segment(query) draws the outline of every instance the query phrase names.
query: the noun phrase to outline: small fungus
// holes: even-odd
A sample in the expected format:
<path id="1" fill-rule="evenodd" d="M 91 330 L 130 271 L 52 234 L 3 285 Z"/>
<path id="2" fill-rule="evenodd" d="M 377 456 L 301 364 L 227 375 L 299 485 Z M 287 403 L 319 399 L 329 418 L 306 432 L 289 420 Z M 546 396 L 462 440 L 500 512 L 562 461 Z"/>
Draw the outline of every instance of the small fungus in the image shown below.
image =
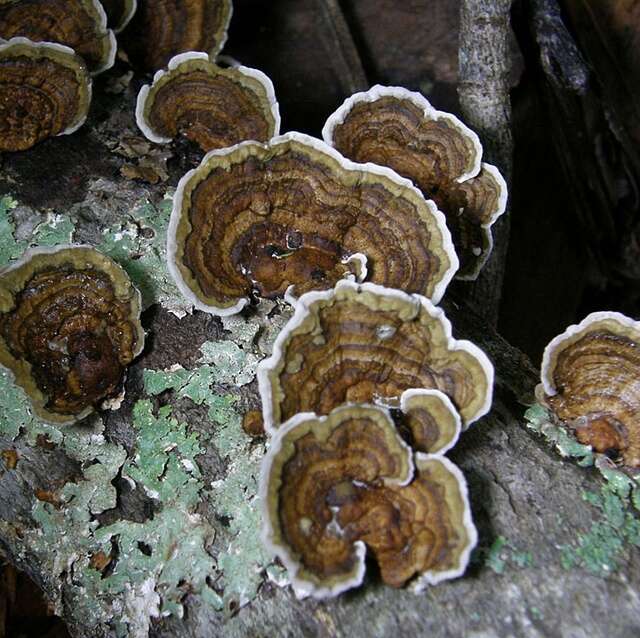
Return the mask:
<path id="1" fill-rule="evenodd" d="M 265 435 L 262 413 L 260 410 L 250 410 L 243 416 L 242 426 L 244 433 L 253 438 L 259 438 Z"/>
<path id="2" fill-rule="evenodd" d="M 108 21 L 108 26 L 113 29 L 115 33 L 121 32 L 131 20 L 137 9 L 137 0 L 100 0 L 106 13 Z"/>
<path id="3" fill-rule="evenodd" d="M 166 66 L 176 54 L 191 51 L 204 51 L 214 59 L 224 45 L 232 12 L 232 0 L 138 0 L 138 8 L 131 22 L 123 33 L 122 45 L 133 65 L 145 71 L 155 71 Z"/>
<path id="4" fill-rule="evenodd" d="M 144 334 L 140 321 L 140 296 L 121 267 L 92 248 L 83 246 L 65 246 L 52 249 L 32 249 L 23 258 L 0 273 L 0 363 L 12 372 L 16 381 L 26 392 L 38 417 L 50 423 L 70 423 L 85 417 L 103 402 L 112 401 L 121 394 L 126 367 L 143 350 Z"/>
<path id="5" fill-rule="evenodd" d="M 481 162 L 482 150 L 478 137 L 453 115 L 436 110 L 421 94 L 398 87 L 383 87 L 378 85 L 366 92 L 353 95 L 328 119 L 323 130 L 323 138 L 347 157 L 357 162 L 371 162 L 391 168 L 412 181 L 427 198 L 433 199 L 445 215 L 460 262 L 457 278 L 471 280 L 476 279 L 492 248 L 491 226 L 505 210 L 507 197 L 506 183 L 496 167 Z"/>
<path id="6" fill-rule="evenodd" d="M 334 596 L 361 583 L 365 569 L 365 554 L 367 546 L 378 563 L 383 582 L 399 588 L 412 579 L 415 590 L 463 574 L 476 539 L 476 531 L 471 520 L 466 484 L 459 469 L 442 456 L 417 454 L 414 465 L 411 452 L 399 436 L 387 410 L 368 405 L 350 405 L 337 408 L 324 418 L 306 414 L 297 415 L 278 431 L 262 464 L 260 494 L 263 511 L 263 539 L 267 547 L 280 558 L 287 568 L 296 593 L 321 598 Z"/>
<path id="7" fill-rule="evenodd" d="M 269 298 L 281 296 L 293 285 L 296 295 L 315 289 L 327 289 L 346 276 L 426 295 L 438 302 L 452 277 L 458 262 L 442 215 L 409 181 L 382 167 L 354 165 L 321 141 L 299 133 L 289 133 L 264 144 L 247 141 L 229 149 L 209 152 L 198 167 L 185 175 L 179 184 L 169 227 L 167 251 L 169 267 L 182 293 L 199 309 L 221 315 L 237 314 L 254 295 Z"/>
<path id="8" fill-rule="evenodd" d="M 367 403 L 372 401 L 396 407 L 404 390 L 424 388 L 437 389 L 447 395 L 462 417 L 463 426 L 467 427 L 490 409 L 492 394 L 493 368 L 485 354 L 471 342 L 452 339 L 450 324 L 443 312 L 424 297 L 368 284 L 359 285 L 346 280 L 338 283 L 334 290 L 307 293 L 298 299 L 293 316 L 275 341 L 272 356 L 260 363 L 258 377 L 266 431 L 272 433 L 285 421 L 300 412 L 326 414 L 339 405 L 350 402 Z M 416 439 L 427 445 L 437 433 L 420 432 L 416 418 L 408 422 Z M 395 327 L 392 337 L 381 339 L 378 332 L 381 325 Z M 456 428 L 454 422 L 446 428 Z"/>
<path id="9" fill-rule="evenodd" d="M 107 18 L 104 9 L 98 0 L 0 0 L 0 38 L 5 39 L 21 36 L 35 42 L 52 42 L 68 46 L 84 59 L 91 73 L 95 75 L 110 68 L 114 63 L 117 47 L 114 34 L 107 26 Z"/>
<path id="10" fill-rule="evenodd" d="M 50 43 L 34 43 L 24 38 L 17 37 L 0 44 L 0 151 L 18 151 L 28 149 L 44 139 L 58 135 L 70 134 L 75 131 L 85 122 L 91 99 L 91 81 L 83 61 L 68 47 Z"/>
<path id="11" fill-rule="evenodd" d="M 616 312 L 597 312 L 591 314 L 578 324 L 570 326 L 566 331 L 552 340 L 544 351 L 541 374 L 545 400 L 560 420 L 573 430 L 581 443 L 591 445 L 596 452 L 621 455 L 626 467 L 640 468 L 640 323 Z"/>
<path id="12" fill-rule="evenodd" d="M 403 392 L 400 399 L 401 416 L 397 417 L 410 431 L 412 446 L 417 451 L 434 454 L 438 453 L 442 454 L 452 448 L 457 441 L 461 428 L 461 421 L 460 416 L 449 398 L 439 390 L 431 389 L 410 389 Z"/>
<path id="13" fill-rule="evenodd" d="M 151 86 L 147 85 L 142 88 L 138 97 L 136 115 L 138 125 L 148 139 L 157 143 L 167 143 L 182 134 L 198 144 L 205 152 L 232 146 L 244 140 L 266 141 L 279 133 L 280 115 L 272 83 L 269 78 L 259 71 L 241 66 L 225 69 L 214 64 L 206 53 L 190 52 L 176 55 L 169 63 L 167 71 L 157 71 Z"/>

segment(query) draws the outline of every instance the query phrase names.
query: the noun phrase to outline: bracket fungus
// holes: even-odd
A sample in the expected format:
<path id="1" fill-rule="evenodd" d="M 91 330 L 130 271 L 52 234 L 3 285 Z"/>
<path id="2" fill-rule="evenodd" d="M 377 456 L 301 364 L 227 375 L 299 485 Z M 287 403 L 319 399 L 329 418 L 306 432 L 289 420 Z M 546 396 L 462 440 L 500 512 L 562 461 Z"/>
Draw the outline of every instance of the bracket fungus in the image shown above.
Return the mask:
<path id="1" fill-rule="evenodd" d="M 476 279 L 492 248 L 491 225 L 505 212 L 507 197 L 506 183 L 497 168 L 481 161 L 482 148 L 477 135 L 451 114 L 436 110 L 421 94 L 398 87 L 385 87 L 377 85 L 368 91 L 352 95 L 328 120 L 323 129 L 323 138 L 347 157 L 358 162 L 371 162 L 389 167 L 410 180 L 421 190 L 426 198 L 433 199 L 445 215 L 460 262 L 456 278 L 468 280 Z"/>
<path id="2" fill-rule="evenodd" d="M 464 428 L 489 411 L 492 399 L 493 367 L 484 353 L 471 342 L 452 339 L 450 324 L 443 312 L 424 297 L 369 284 L 357 284 L 346 280 L 338 282 L 334 290 L 307 293 L 298 299 L 293 316 L 275 341 L 272 355 L 258 366 L 258 378 L 266 432 L 272 433 L 296 413 L 309 412 L 325 415 L 337 406 L 350 402 L 366 403 L 375 402 L 395 407 L 403 391 L 418 388 L 435 388 L 446 394 L 461 415 Z M 429 441 L 429 435 L 423 434 L 424 440 Z"/>
<path id="3" fill-rule="evenodd" d="M 115 33 L 120 33 L 127 25 L 131 20 L 137 9 L 137 0 L 100 0 L 106 13 L 109 27 L 113 29 Z"/>
<path id="4" fill-rule="evenodd" d="M 232 146 L 246 140 L 266 141 L 279 134 L 280 116 L 273 86 L 269 78 L 260 71 L 241 66 L 225 69 L 214 64 L 206 53 L 188 52 L 173 57 L 169 63 L 167 71 L 157 71 L 151 86 L 145 85 L 140 91 L 137 102 L 136 115 L 137 124 L 149 140 L 158 143 L 167 143 L 180 134 L 197 143 L 204 152 Z"/>
<path id="5" fill-rule="evenodd" d="M 27 252 L 22 259 L 0 272 L 0 363 L 12 372 L 18 385 L 24 388 L 38 417 L 50 423 L 66 424 L 84 418 L 104 402 L 116 403 L 122 391 L 126 367 L 143 350 L 144 334 L 140 321 L 140 296 L 123 269 L 109 258 L 87 246 L 64 246 L 51 249 L 34 249 Z"/>
<path id="6" fill-rule="evenodd" d="M 107 18 L 104 9 L 98 0 L 0 0 L 0 38 L 7 39 L 20 36 L 35 42 L 53 42 L 70 47 L 84 59 L 91 73 L 95 75 L 110 68 L 114 63 L 117 47 L 114 33 L 107 26 Z"/>
<path id="7" fill-rule="evenodd" d="M 169 267 L 182 293 L 199 309 L 222 315 L 238 313 L 249 301 L 251 294 L 271 298 L 283 295 L 293 285 L 297 295 L 310 290 L 330 287 L 347 275 L 400 289 L 425 294 L 438 302 L 459 264 L 443 216 L 432 202 L 428 202 L 410 182 L 383 167 L 353 164 L 321 141 L 299 133 L 289 133 L 264 144 L 248 142 L 207 154 L 199 166 L 185 175 L 178 185 L 169 227 L 167 251 Z"/>
<path id="8" fill-rule="evenodd" d="M 0 151 L 18 151 L 28 149 L 46 138 L 74 132 L 85 122 L 91 101 L 91 80 L 83 61 L 68 47 L 51 43 L 35 43 L 19 37 L 0 44 Z"/>
<path id="9" fill-rule="evenodd" d="M 384 583 L 399 587 L 412 580 L 415 591 L 463 573 L 477 537 L 471 518 L 465 481 L 459 469 L 442 456 L 417 454 L 414 463 L 411 451 L 399 436 L 387 410 L 367 405 L 348 405 L 336 409 L 324 418 L 309 414 L 296 415 L 277 432 L 262 463 L 260 485 L 264 543 L 286 566 L 296 593 L 321 598 L 334 596 L 361 583 L 364 575 L 366 548 L 375 556 Z"/>
<path id="10" fill-rule="evenodd" d="M 232 0 L 138 0 L 138 8 L 132 20 L 123 34 L 122 45 L 134 66 L 146 71 L 154 71 L 164 68 L 176 54 L 191 51 L 204 51 L 214 59 L 226 42 L 228 28 L 232 13 Z"/>
<path id="11" fill-rule="evenodd" d="M 616 312 L 597 312 L 589 315 L 579 324 L 570 326 L 566 331 L 552 340 L 544 351 L 541 375 L 546 402 L 560 420 L 573 430 L 581 443 L 591 445 L 596 452 L 620 455 L 626 467 L 640 468 L 640 323 Z"/>

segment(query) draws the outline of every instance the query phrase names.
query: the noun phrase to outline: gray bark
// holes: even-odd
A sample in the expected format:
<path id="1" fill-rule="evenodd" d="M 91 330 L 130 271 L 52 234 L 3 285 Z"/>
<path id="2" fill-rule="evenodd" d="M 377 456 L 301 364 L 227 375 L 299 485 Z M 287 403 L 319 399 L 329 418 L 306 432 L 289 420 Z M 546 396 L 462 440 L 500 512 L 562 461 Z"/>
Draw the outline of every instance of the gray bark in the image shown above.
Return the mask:
<path id="1" fill-rule="evenodd" d="M 510 14 L 511 0 L 462 0 L 459 45 L 459 97 L 464 121 L 478 133 L 483 143 L 486 161 L 496 164 L 510 184 L 513 148 L 511 130 L 511 108 L 509 94 L 509 82 L 513 61 L 510 46 L 511 39 Z M 493 225 L 494 248 L 491 255 L 475 283 L 459 285 L 457 292 L 471 303 L 484 318 L 493 326 L 497 325 L 509 236 L 509 211 Z"/>

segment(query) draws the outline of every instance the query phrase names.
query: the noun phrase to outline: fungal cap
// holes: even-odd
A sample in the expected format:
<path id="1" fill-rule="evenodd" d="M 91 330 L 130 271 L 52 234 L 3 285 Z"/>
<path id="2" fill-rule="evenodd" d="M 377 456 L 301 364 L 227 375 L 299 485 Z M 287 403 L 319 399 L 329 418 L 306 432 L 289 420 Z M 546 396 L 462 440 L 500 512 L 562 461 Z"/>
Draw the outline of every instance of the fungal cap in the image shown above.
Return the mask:
<path id="1" fill-rule="evenodd" d="M 223 316 L 239 312 L 249 301 L 250 284 L 256 282 L 243 264 L 230 264 L 236 241 L 241 235 L 250 242 L 253 228 L 268 228 L 263 233 L 279 232 L 281 227 L 297 231 L 296 226 L 308 226 L 302 260 L 292 251 L 294 261 L 284 263 L 290 256 L 256 265 L 268 273 L 267 277 L 293 277 L 295 281 L 278 282 L 276 289 L 264 284 L 269 295 L 282 295 L 292 282 L 305 290 L 333 285 L 341 276 L 365 274 L 378 283 L 425 293 L 437 304 L 459 265 L 442 213 L 407 180 L 385 167 L 351 162 L 321 141 L 295 131 L 272 139 L 269 143 L 242 142 L 230 148 L 210 151 L 198 167 L 188 172 L 180 181 L 175 195 L 167 242 L 169 269 L 182 293 L 200 310 Z M 298 171 L 291 171 L 292 177 L 305 191 L 331 186 L 334 190 L 330 207 L 325 197 L 306 198 L 304 208 L 288 200 L 286 208 L 280 201 L 299 192 L 289 184 L 286 189 L 271 176 L 286 171 L 287 162 L 294 163 Z M 234 171 L 255 191 L 249 205 L 224 200 L 228 180 L 234 187 L 234 197 L 241 202 L 239 185 L 228 176 Z M 323 271 L 327 282 L 317 283 L 308 274 L 315 264 L 307 255 L 332 261 Z M 216 209 L 216 221 L 210 224 L 206 211 L 196 215 L 193 208 L 199 204 Z M 238 205 L 226 218 L 213 197 L 221 197 L 227 206 Z M 354 228 L 347 214 L 367 225 L 367 233 Z M 372 240 L 370 234 L 379 231 L 384 221 L 385 242 Z M 381 252 L 374 275 L 368 252 Z M 219 251 L 203 260 L 204 245 L 208 242 L 208 251 Z M 187 258 L 197 263 L 199 273 L 184 263 Z M 407 243 L 400 248 L 388 243 L 394 238 Z M 205 187 L 213 190 L 210 197 L 202 197 Z M 221 234 L 214 242 L 210 237 L 215 231 Z M 315 206 L 313 215 L 307 210 L 310 205 Z M 200 227 L 194 226 L 193 219 L 198 219 Z M 221 253 L 222 236 L 226 249 Z M 287 268 L 293 266 L 282 275 L 280 268 Z M 396 215 L 387 214 L 394 206 Z M 336 205 L 341 197 L 345 206 Z M 203 281 L 211 291 L 203 290 Z M 385 208 L 377 199 L 384 198 Z"/>
<path id="2" fill-rule="evenodd" d="M 461 430 L 461 420 L 460 415 L 448 396 L 439 390 L 435 389 L 410 389 L 404 391 L 400 398 L 400 410 L 404 414 L 412 434 L 414 448 L 424 453 L 435 454 L 444 454 L 457 443 Z"/>
<path id="3" fill-rule="evenodd" d="M 0 150 L 9 151 L 25 150 L 50 136 L 71 134 L 80 128 L 86 120 L 91 101 L 92 84 L 84 63 L 70 48 L 60 44 L 47 42 L 35 43 L 23 37 L 16 37 L 4 42 L 0 41 L 0 60 L 5 62 L 0 68 L 0 82 L 4 75 L 9 86 L 19 84 L 6 108 L 0 110 Z M 43 112 L 41 102 L 45 92 L 49 101 L 59 99 Z M 29 91 L 39 72 L 46 75 L 37 85 L 37 91 Z M 48 94 L 45 89 L 55 81 L 56 91 Z M 20 106 L 21 118 L 16 115 L 15 106 Z M 74 108 L 67 113 L 70 102 Z M 21 126 L 15 130 L 18 118 Z M 65 91 L 63 102 L 59 96 Z M 38 101 L 34 102 L 34 95 Z"/>
<path id="4" fill-rule="evenodd" d="M 589 333 L 603 331 L 607 331 L 640 343 L 640 323 L 620 313 L 611 311 L 598 311 L 590 314 L 577 324 L 571 325 L 562 333 L 551 340 L 544 350 L 541 369 L 541 379 L 545 393 L 549 396 L 557 395 L 557 390 L 553 378 L 553 374 L 559 355 Z"/>
<path id="5" fill-rule="evenodd" d="M 494 375 L 493 366 L 484 352 L 470 341 L 453 339 L 450 323 L 443 311 L 425 297 L 368 283 L 360 284 L 343 279 L 331 290 L 310 292 L 301 296 L 296 303 L 294 314 L 274 342 L 272 355 L 258 365 L 257 375 L 262 404 L 265 430 L 272 435 L 283 422 L 283 406 L 287 403 L 293 412 L 323 411 L 312 401 L 320 383 L 314 376 L 297 382 L 295 376 L 313 356 L 313 363 L 323 362 L 323 378 L 331 378 L 333 386 L 338 386 L 343 379 L 338 371 L 333 371 L 328 364 L 332 355 L 343 360 L 352 355 L 351 366 L 358 366 L 358 379 L 355 388 L 359 401 L 377 401 L 387 403 L 394 398 L 384 396 L 383 384 L 378 381 L 374 384 L 377 395 L 373 397 L 371 389 L 361 390 L 366 372 L 365 365 L 377 363 L 391 352 L 394 358 L 384 369 L 393 392 L 413 389 L 401 385 L 403 359 L 397 353 L 410 346 L 414 359 L 416 343 L 423 343 L 428 354 L 430 329 L 437 336 L 438 344 L 447 357 L 460 358 L 459 367 L 467 376 L 465 386 L 468 392 L 459 393 L 468 399 L 465 405 L 456 405 L 462 417 L 463 429 L 487 413 L 491 407 Z M 336 352 L 326 346 L 329 318 L 322 313 L 333 307 L 342 307 L 349 320 L 349 333 L 344 336 L 345 342 L 340 341 L 339 326 L 331 326 Z M 403 324 L 426 330 L 420 341 L 416 339 L 408 345 L 401 340 Z M 390 318 L 400 327 L 381 349 L 378 330 L 385 327 Z M 338 405 L 352 390 L 348 377 L 335 398 Z M 376 332 L 369 352 L 362 347 L 362 340 L 375 324 Z M 290 383 L 298 383 L 296 391 L 288 392 L 281 382 L 285 374 L 290 375 Z M 349 346 L 348 338 L 359 339 L 355 354 L 346 352 Z M 321 398 L 325 405 L 334 404 L 324 391 Z M 412 371 L 413 378 L 428 380 L 424 375 Z M 363 336 L 354 337 L 359 326 L 364 331 Z M 290 347 L 294 338 L 300 339 L 295 349 Z M 363 317 L 372 322 L 365 325 Z"/>
<path id="6" fill-rule="evenodd" d="M 155 74 L 152 85 L 143 86 L 138 96 L 136 108 L 136 119 L 138 126 L 149 140 L 158 143 L 168 143 L 181 131 L 198 143 L 204 151 L 233 146 L 239 142 L 247 140 L 266 141 L 279 134 L 280 122 L 279 108 L 272 82 L 265 74 L 258 70 L 242 66 L 224 69 L 214 64 L 205 52 L 187 52 L 178 54 L 171 59 L 166 70 L 160 70 Z M 226 129 L 221 133 L 221 122 L 227 121 Z M 241 115 L 242 119 L 234 121 L 230 118 Z"/>
<path id="7" fill-rule="evenodd" d="M 443 122 L 458 132 L 468 143 L 466 147 L 467 153 L 466 160 L 463 164 L 463 172 L 455 178 L 459 183 L 477 175 L 481 169 L 482 147 L 477 134 L 460 121 L 455 115 L 435 109 L 427 99 L 421 94 L 402 87 L 376 85 L 367 91 L 356 93 L 346 99 L 343 103 L 334 113 L 330 115 L 322 129 L 322 137 L 327 144 L 335 147 L 335 131 L 337 127 L 343 124 L 355 106 L 364 103 L 373 103 L 383 98 L 394 98 L 400 101 L 408 101 L 421 110 L 426 121 Z"/>
<path id="8" fill-rule="evenodd" d="M 305 437 L 334 457 L 344 459 L 329 465 L 334 458 L 324 460 L 325 474 L 332 470 L 346 470 L 351 455 L 353 468 L 362 471 L 356 476 L 336 476 L 335 485 L 347 479 L 377 481 L 387 485 L 405 485 L 411 480 L 414 470 L 411 450 L 398 436 L 388 411 L 364 405 L 347 405 L 336 409 L 330 415 L 322 417 L 309 413 L 298 414 L 284 424 L 271 441 L 269 449 L 262 461 L 259 492 L 259 496 L 263 519 L 262 539 L 269 552 L 278 556 L 288 570 L 294 590 L 299 598 L 310 594 L 317 598 L 330 598 L 361 584 L 365 571 L 365 545 L 360 541 L 354 542 L 347 561 L 348 569 L 341 569 L 337 564 L 333 574 L 323 576 L 314 572 L 302 563 L 300 554 L 291 546 L 282 527 L 280 510 L 281 490 L 286 485 L 283 478 L 285 467 L 297 454 L 296 443 Z M 317 505 L 302 502 L 299 506 L 307 508 L 301 517 L 297 531 L 306 534 L 301 519 L 312 521 Z M 298 489 L 299 497 L 313 496 L 315 489 L 321 489 L 318 482 L 311 480 L 299 482 L 307 488 L 304 493 Z M 313 459 L 295 464 L 297 468 L 312 475 L 314 470 Z M 363 436 L 349 436 L 349 429 L 355 425 Z M 347 435 L 339 439 L 341 445 L 336 445 L 333 440 L 341 431 Z M 330 572 L 333 567 L 325 555 L 324 559 Z M 350 544 L 346 541 L 338 549 L 344 551 Z M 376 447 L 367 447 L 374 440 Z M 361 453 L 366 448 L 366 454 Z"/>
<path id="9" fill-rule="evenodd" d="M 414 592 L 422 592 L 427 586 L 461 575 L 467 566 L 470 553 L 477 541 L 477 533 L 471 519 L 466 482 L 460 470 L 440 454 L 416 454 L 414 464 L 410 451 L 399 436 L 387 410 L 369 405 L 347 405 L 336 409 L 324 418 L 309 413 L 296 415 L 275 434 L 261 468 L 259 495 L 263 519 L 262 539 L 269 550 L 280 558 L 287 569 L 297 595 L 329 598 L 360 584 L 364 575 L 366 545 L 379 563 L 383 582 L 399 587 L 411 580 Z"/>
<path id="10" fill-rule="evenodd" d="M 177 54 L 192 51 L 204 51 L 214 60 L 227 41 L 227 32 L 233 12 L 232 0 L 164 0 L 160 2 L 141 0 L 136 13 L 122 37 L 122 44 L 134 66 L 146 71 L 155 71 L 164 67 Z"/>
<path id="11" fill-rule="evenodd" d="M 43 42 L 53 41 L 67 46 L 84 59 L 92 75 L 96 75 L 112 67 L 114 63 L 117 50 L 117 45 L 113 31 L 107 28 L 107 17 L 103 7 L 99 0 L 66 0 L 62 2 L 58 0 L 34 0 L 28 3 L 14 2 L 0 2 L 0 38 L 7 40 L 17 36 L 27 38 L 32 41 Z"/>
<path id="12" fill-rule="evenodd" d="M 445 499 L 449 504 L 450 511 L 454 512 L 458 528 L 464 530 L 462 534 L 463 539 L 459 544 L 459 548 L 451 564 L 443 569 L 429 569 L 418 576 L 412 584 L 412 590 L 418 594 L 423 592 L 429 586 L 437 585 L 441 582 L 459 577 L 463 575 L 468 565 L 471 553 L 477 544 L 478 538 L 477 530 L 473 522 L 469 500 L 467 483 L 461 469 L 444 456 L 418 453 L 415 456 L 415 466 L 418 474 L 430 470 L 439 474 L 441 478 L 438 482 L 445 490 Z"/>
<path id="13" fill-rule="evenodd" d="M 6 368 L 30 398 L 35 413 L 43 421 L 56 424 L 67 424 L 80 420 L 95 410 L 95 403 L 100 400 L 101 372 L 116 374 L 117 370 L 93 369 L 91 361 L 101 362 L 100 356 L 92 360 L 92 354 L 99 355 L 108 338 L 110 348 L 119 350 L 112 361 L 107 356 L 106 363 L 122 369 L 143 351 L 145 333 L 140 323 L 141 299 L 139 291 L 132 285 L 125 271 L 111 259 L 89 246 L 79 245 L 61 245 L 54 247 L 39 247 L 28 250 L 21 259 L 0 271 L 0 364 Z M 74 376 L 74 369 L 56 361 L 57 354 L 74 355 L 70 352 L 72 340 L 85 368 Z M 48 407 L 57 392 L 70 392 L 73 399 L 62 412 Z M 47 393 L 34 377 L 34 371 L 51 376 L 48 380 L 53 389 Z M 93 382 L 97 383 L 95 399 L 88 388 L 83 405 L 85 389 Z M 56 295 L 63 297 L 67 307 L 58 308 L 54 302 Z M 82 282 L 70 281 L 70 276 L 85 276 Z M 74 290 L 82 290 L 75 300 L 69 298 Z M 101 397 L 108 402 L 118 397 L 112 394 Z M 88 347 L 89 363 L 83 362 Z M 66 381 L 55 381 L 61 373 Z M 120 386 L 122 378 L 113 380 Z"/>

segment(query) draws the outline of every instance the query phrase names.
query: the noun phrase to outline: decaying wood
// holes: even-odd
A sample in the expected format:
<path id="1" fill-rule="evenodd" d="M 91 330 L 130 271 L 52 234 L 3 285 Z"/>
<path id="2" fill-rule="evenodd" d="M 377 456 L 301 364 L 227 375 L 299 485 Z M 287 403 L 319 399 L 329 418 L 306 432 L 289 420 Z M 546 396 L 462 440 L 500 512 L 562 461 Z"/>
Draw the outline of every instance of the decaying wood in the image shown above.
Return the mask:
<path id="1" fill-rule="evenodd" d="M 640 13 L 633 2 L 597 3 L 580 0 L 537 0 L 522 6 L 530 29 L 530 40 L 525 46 L 529 68 L 537 74 L 537 82 L 544 99 L 549 130 L 573 205 L 565 215 L 590 255 L 590 283 L 598 292 L 602 306 L 636 315 L 640 310 L 640 275 L 638 241 L 640 234 L 640 106 L 638 102 L 640 67 L 634 45 L 640 38 Z"/>

